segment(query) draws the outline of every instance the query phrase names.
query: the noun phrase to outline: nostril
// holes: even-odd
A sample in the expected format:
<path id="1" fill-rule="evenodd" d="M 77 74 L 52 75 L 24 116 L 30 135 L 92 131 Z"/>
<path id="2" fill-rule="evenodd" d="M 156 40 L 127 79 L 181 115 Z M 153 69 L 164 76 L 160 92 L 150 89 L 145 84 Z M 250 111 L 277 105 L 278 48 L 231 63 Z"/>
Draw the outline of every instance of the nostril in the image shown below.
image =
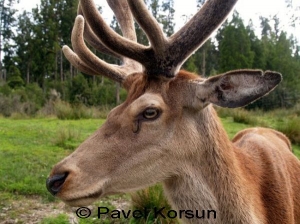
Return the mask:
<path id="1" fill-rule="evenodd" d="M 55 195 L 59 192 L 63 185 L 68 175 L 68 173 L 63 173 L 65 174 L 58 174 L 48 178 L 46 182 L 46 186 L 48 191 L 53 195 Z"/>

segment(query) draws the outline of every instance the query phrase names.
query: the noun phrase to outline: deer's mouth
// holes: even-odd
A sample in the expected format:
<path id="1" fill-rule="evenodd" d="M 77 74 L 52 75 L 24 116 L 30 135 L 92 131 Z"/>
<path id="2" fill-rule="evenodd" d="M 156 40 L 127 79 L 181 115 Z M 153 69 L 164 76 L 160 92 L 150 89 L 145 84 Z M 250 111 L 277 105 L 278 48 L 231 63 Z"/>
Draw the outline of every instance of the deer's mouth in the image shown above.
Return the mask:
<path id="1" fill-rule="evenodd" d="M 104 191 L 100 190 L 94 193 L 89 194 L 85 196 L 79 197 L 68 199 L 69 198 L 64 198 L 63 195 L 56 195 L 60 198 L 67 204 L 70 206 L 75 207 L 81 206 L 85 206 L 89 205 L 99 198 L 103 196 L 103 192 Z"/>

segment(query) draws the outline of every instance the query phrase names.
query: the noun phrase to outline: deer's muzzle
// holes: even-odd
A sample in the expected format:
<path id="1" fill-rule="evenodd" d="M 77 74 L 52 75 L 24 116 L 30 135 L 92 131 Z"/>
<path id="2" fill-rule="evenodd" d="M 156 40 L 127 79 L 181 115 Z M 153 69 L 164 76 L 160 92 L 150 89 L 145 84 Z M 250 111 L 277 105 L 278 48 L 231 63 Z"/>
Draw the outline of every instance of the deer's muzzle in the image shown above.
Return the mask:
<path id="1" fill-rule="evenodd" d="M 63 173 L 65 174 L 57 174 L 51 177 L 47 178 L 46 183 L 47 190 L 53 195 L 55 196 L 61 189 L 68 175 L 68 173 Z"/>

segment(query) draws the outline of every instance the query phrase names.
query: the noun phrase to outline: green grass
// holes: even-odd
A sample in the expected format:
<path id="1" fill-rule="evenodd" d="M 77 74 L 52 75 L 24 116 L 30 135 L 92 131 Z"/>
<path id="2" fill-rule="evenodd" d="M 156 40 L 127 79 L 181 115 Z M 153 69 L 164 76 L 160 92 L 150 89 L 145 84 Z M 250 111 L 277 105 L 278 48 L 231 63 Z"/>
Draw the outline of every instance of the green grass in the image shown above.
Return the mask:
<path id="1" fill-rule="evenodd" d="M 251 127 L 251 125 L 242 123 L 239 123 L 233 122 L 233 118 L 229 117 L 225 117 L 227 118 L 222 118 L 221 120 L 226 131 L 230 139 L 232 139 L 237 132 L 243 129 Z"/>
<path id="2" fill-rule="evenodd" d="M 60 214 L 55 217 L 48 217 L 43 219 L 41 223 L 42 224 L 68 224 L 70 223 L 69 220 L 68 216 L 64 214 Z"/>
<path id="3" fill-rule="evenodd" d="M 75 148 L 95 130 L 100 127 L 104 120 L 89 120 L 63 121 L 55 119 L 34 119 L 22 120 L 0 119 L 0 120 L 0 137 L 1 141 L 0 156 L 1 165 L 0 170 L 0 191 L 26 195 L 40 195 L 50 200 L 53 199 L 45 189 L 45 181 L 53 165 L 72 152 L 69 150 Z"/>

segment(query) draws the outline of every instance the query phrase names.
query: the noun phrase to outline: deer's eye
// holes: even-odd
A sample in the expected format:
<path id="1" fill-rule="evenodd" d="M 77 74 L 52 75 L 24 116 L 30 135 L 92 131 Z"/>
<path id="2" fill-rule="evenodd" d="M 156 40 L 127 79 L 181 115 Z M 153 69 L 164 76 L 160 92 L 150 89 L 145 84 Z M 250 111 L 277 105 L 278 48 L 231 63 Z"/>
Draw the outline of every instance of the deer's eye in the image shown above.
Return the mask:
<path id="1" fill-rule="evenodd" d="M 158 117 L 160 113 L 160 111 L 156 108 L 147 108 L 143 113 L 143 117 L 148 120 L 152 120 Z"/>

